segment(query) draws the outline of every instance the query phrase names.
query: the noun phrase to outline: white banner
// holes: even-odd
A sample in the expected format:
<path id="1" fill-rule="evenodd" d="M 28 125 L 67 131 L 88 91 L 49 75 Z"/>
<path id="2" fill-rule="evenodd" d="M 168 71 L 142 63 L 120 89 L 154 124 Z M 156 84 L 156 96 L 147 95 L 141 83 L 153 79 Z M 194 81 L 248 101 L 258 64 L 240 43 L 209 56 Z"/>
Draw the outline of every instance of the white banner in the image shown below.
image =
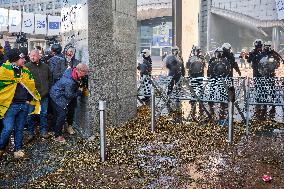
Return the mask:
<path id="1" fill-rule="evenodd" d="M 35 15 L 35 34 L 41 34 L 46 35 L 47 31 L 47 24 L 46 15 L 36 14 Z"/>
<path id="2" fill-rule="evenodd" d="M 284 0 L 275 0 L 276 4 L 276 7 L 278 15 L 278 19 L 280 20 L 284 19 Z"/>
<path id="3" fill-rule="evenodd" d="M 27 13 L 23 12 L 22 23 L 22 32 L 32 34 L 34 33 L 34 25 L 35 27 L 34 18 L 34 14 L 32 13 Z"/>
<path id="4" fill-rule="evenodd" d="M 8 9 L 0 8 L 0 31 L 8 31 L 9 18 L 8 15 Z"/>
<path id="5" fill-rule="evenodd" d="M 9 10 L 9 32 L 12 33 L 17 32 L 21 32 L 21 11 L 13 10 Z"/>
<path id="6" fill-rule="evenodd" d="M 60 30 L 61 18 L 60 16 L 54 16 L 48 15 L 48 31 L 47 35 L 49 36 L 53 36 L 58 35 L 60 34 Z"/>

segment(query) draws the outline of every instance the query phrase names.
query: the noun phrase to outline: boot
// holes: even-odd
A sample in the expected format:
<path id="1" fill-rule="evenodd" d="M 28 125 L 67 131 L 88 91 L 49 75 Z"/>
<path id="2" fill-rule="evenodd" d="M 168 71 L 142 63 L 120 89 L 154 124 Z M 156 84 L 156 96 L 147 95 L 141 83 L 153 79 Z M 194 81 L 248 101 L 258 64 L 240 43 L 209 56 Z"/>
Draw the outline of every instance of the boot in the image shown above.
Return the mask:
<path id="1" fill-rule="evenodd" d="M 14 158 L 17 159 L 24 158 L 25 156 L 25 154 L 23 150 L 19 150 L 19 151 L 14 152 Z"/>
<path id="2" fill-rule="evenodd" d="M 256 105 L 255 107 L 254 116 L 253 114 L 252 119 L 259 121 L 261 118 L 260 119 L 261 115 L 261 106 L 260 105 Z"/>
<path id="3" fill-rule="evenodd" d="M 4 153 L 4 150 L 0 150 L 0 159 L 1 159 Z"/>
<path id="4" fill-rule="evenodd" d="M 70 125 L 69 126 L 68 124 L 67 131 L 70 135 L 74 135 L 75 133 L 75 132 L 72 126 Z"/>
<path id="5" fill-rule="evenodd" d="M 196 117 L 196 103 L 195 102 L 191 102 L 191 108 L 190 117 L 193 122 L 197 122 L 198 121 Z"/>

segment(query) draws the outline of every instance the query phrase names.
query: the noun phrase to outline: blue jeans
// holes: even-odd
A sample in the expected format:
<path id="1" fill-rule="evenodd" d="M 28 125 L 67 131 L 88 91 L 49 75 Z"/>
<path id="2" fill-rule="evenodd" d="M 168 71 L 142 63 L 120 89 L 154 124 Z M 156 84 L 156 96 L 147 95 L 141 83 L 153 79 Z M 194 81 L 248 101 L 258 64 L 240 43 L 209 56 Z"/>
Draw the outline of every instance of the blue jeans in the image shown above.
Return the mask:
<path id="1" fill-rule="evenodd" d="M 39 125 L 40 134 L 42 135 L 47 133 L 47 124 L 48 126 L 47 119 L 48 101 L 48 97 L 44 97 L 46 98 L 41 99 L 40 103 L 41 107 L 41 111 L 39 115 L 40 121 L 40 127 Z M 35 119 L 37 115 L 28 115 L 27 119 L 28 125 L 28 132 L 30 136 L 32 136 L 34 135 L 35 125 Z M 29 110 L 28 112 L 30 113 L 34 111 L 34 106 L 29 105 Z"/>
<path id="2" fill-rule="evenodd" d="M 58 105 L 51 99 L 51 102 L 54 116 L 53 120 L 54 118 L 54 126 L 53 130 L 55 134 L 55 137 L 62 136 L 62 132 L 63 126 L 66 120 L 67 113 L 66 109 L 63 108 Z"/>
<path id="3" fill-rule="evenodd" d="M 0 138 L 0 149 L 3 150 L 8 142 L 12 131 L 14 128 L 15 147 L 15 151 L 21 150 L 23 146 L 23 134 L 24 124 L 25 124 L 28 112 L 28 104 L 24 103 L 12 103 L 6 113 L 3 119 L 3 124 L 4 126 L 1 133 Z"/>

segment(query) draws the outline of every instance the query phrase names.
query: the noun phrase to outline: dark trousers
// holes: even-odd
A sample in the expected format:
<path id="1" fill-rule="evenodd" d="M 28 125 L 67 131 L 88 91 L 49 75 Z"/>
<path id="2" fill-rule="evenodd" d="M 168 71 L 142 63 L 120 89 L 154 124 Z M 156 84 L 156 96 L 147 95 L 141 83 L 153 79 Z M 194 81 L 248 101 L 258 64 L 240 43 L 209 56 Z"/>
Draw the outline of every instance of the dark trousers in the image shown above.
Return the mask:
<path id="1" fill-rule="evenodd" d="M 75 111 L 77 104 L 77 98 L 75 98 L 68 104 L 67 109 L 67 124 L 70 126 L 74 125 L 73 124 L 74 119 Z"/>
<path id="2" fill-rule="evenodd" d="M 51 102 L 53 110 L 53 115 L 54 123 L 53 130 L 55 134 L 55 137 L 62 136 L 62 132 L 63 126 L 65 122 L 66 118 L 66 109 L 63 108 L 59 106 L 52 100 L 51 101 Z"/>
<path id="3" fill-rule="evenodd" d="M 171 81 L 168 86 L 168 90 L 167 95 L 171 94 L 174 86 L 177 84 L 181 77 L 181 74 L 178 74 L 173 76 Z"/>

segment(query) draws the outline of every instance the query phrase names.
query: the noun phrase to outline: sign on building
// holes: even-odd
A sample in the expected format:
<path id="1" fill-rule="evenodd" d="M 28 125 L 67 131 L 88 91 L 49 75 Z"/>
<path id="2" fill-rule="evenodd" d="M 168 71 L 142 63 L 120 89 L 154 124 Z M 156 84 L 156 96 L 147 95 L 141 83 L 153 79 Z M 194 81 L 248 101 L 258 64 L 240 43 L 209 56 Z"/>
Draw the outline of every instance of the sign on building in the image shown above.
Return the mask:
<path id="1" fill-rule="evenodd" d="M 0 8 L 0 31 L 8 31 L 9 18 L 8 15 L 8 9 Z"/>
<path id="2" fill-rule="evenodd" d="M 33 34 L 34 32 L 34 25 L 35 27 L 34 20 L 34 14 L 32 13 L 27 13 L 23 12 L 22 23 L 22 32 L 30 34 Z"/>
<path id="3" fill-rule="evenodd" d="M 21 11 L 13 10 L 9 10 L 9 32 L 12 33 L 21 32 Z"/>
<path id="4" fill-rule="evenodd" d="M 46 35 L 47 31 L 47 24 L 46 15 L 36 14 L 35 15 L 35 34 L 41 34 Z"/>
<path id="5" fill-rule="evenodd" d="M 50 36 L 55 36 L 60 34 L 60 33 L 61 17 L 59 16 L 54 16 L 48 15 L 48 31 L 47 35 Z"/>
<path id="6" fill-rule="evenodd" d="M 284 19 L 284 0 L 275 0 L 276 4 L 276 8 L 278 16 L 279 21 L 280 20 Z"/>

